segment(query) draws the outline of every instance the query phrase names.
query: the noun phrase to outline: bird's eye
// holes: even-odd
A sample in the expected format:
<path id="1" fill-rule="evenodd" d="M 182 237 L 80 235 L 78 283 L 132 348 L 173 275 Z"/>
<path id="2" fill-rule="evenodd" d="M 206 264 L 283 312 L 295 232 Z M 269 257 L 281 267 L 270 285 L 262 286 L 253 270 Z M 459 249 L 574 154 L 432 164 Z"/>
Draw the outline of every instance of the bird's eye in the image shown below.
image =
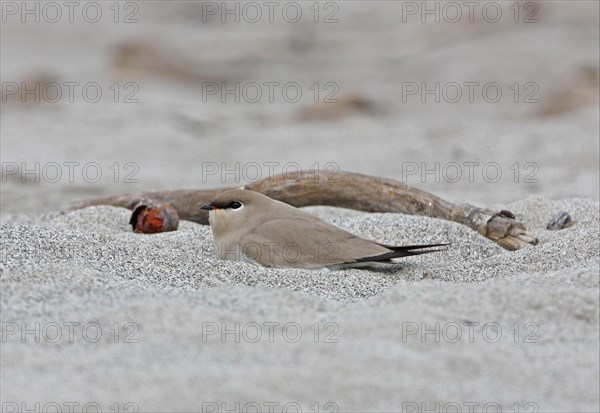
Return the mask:
<path id="1" fill-rule="evenodd" d="M 229 204 L 229 208 L 234 209 L 238 209 L 242 207 L 242 205 L 241 203 L 237 201 L 234 201 Z"/>

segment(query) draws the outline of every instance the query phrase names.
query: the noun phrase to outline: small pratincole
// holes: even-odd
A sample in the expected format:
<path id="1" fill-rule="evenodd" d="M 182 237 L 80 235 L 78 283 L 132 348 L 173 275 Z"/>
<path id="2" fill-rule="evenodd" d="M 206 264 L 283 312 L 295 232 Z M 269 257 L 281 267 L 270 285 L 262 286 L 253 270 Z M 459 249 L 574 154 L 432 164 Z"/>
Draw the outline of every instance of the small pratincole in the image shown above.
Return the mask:
<path id="1" fill-rule="evenodd" d="M 438 247 L 442 247 L 449 244 L 438 244 L 403 246 L 394 246 L 377 243 L 354 235 L 287 204 L 270 198 L 257 192 L 241 189 L 225 191 L 214 198 L 210 204 L 203 205 L 201 208 L 209 211 L 209 220 L 216 246 L 217 258 L 224 260 L 234 260 L 243 261 L 266 267 L 318 269 L 336 270 L 346 268 L 366 267 L 382 263 L 386 264 L 395 263 L 391 259 L 440 251 Z"/>

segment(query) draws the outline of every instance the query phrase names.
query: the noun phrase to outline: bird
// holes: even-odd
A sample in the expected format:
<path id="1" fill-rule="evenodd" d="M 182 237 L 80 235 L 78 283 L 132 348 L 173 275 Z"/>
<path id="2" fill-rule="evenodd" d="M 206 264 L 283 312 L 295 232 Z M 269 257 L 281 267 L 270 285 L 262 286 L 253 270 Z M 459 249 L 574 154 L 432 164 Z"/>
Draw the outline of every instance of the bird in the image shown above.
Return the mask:
<path id="1" fill-rule="evenodd" d="M 370 267 L 379 264 L 393 264 L 392 259 L 440 251 L 448 244 L 438 244 L 399 246 L 387 245 L 359 237 L 290 205 L 254 191 L 243 189 L 232 189 L 219 194 L 208 204 L 202 205 L 200 209 L 209 211 L 209 222 L 216 246 L 215 251 L 218 259 L 241 261 L 264 267 L 281 268 L 298 268 L 329 271 L 351 268 Z"/>

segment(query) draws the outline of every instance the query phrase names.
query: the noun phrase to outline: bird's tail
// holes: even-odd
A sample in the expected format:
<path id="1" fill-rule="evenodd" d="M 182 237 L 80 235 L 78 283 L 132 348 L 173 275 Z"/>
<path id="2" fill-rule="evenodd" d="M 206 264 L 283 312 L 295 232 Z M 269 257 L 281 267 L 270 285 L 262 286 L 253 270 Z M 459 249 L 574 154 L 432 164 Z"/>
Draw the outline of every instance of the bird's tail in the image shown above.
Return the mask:
<path id="1" fill-rule="evenodd" d="M 439 248 L 451 245 L 448 243 L 442 243 L 440 244 L 414 245 L 408 246 L 397 246 L 381 245 L 391 250 L 391 251 L 380 255 L 361 258 L 355 262 L 386 262 L 392 259 L 423 254 L 447 250 L 444 248 Z"/>

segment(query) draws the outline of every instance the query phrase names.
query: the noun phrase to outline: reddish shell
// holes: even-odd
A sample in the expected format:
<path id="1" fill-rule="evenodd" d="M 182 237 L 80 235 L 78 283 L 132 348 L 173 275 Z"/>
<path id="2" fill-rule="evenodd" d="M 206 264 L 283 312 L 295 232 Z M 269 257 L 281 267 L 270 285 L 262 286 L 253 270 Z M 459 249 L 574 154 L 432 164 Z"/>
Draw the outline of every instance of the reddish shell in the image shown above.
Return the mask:
<path id="1" fill-rule="evenodd" d="M 150 200 L 146 200 L 139 203 L 134 209 L 131 216 L 130 223 L 135 233 L 142 233 L 149 234 L 173 231 L 177 230 L 179 222 L 179 216 L 176 210 L 169 204 L 163 204 Z"/>

